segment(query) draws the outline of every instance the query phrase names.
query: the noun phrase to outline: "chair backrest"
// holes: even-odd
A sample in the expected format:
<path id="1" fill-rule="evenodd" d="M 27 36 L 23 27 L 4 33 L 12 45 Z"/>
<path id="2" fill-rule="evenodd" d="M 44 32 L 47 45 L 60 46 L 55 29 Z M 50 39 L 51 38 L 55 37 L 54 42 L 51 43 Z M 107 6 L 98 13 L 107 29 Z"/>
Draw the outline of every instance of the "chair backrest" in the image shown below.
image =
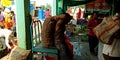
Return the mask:
<path id="1" fill-rule="evenodd" d="M 42 24 L 40 20 L 36 21 L 33 21 L 30 26 L 31 36 L 32 48 L 37 47 L 39 44 L 40 46 L 41 40 L 41 35 L 40 37 L 42 26 Z"/>

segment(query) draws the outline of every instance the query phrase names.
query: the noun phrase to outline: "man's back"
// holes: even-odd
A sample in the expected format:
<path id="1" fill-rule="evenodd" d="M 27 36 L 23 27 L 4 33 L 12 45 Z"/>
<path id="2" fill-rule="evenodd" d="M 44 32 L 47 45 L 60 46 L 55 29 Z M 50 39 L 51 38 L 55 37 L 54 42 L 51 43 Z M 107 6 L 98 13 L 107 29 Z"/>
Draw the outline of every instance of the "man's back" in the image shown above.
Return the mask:
<path id="1" fill-rule="evenodd" d="M 46 47 L 51 45 L 52 46 L 54 42 L 54 37 L 55 29 L 56 21 L 50 19 L 53 17 L 48 17 L 50 18 L 45 19 L 45 21 L 44 21 L 41 33 L 42 41 L 44 46 Z M 46 44 L 46 45 L 45 46 L 45 44 Z"/>

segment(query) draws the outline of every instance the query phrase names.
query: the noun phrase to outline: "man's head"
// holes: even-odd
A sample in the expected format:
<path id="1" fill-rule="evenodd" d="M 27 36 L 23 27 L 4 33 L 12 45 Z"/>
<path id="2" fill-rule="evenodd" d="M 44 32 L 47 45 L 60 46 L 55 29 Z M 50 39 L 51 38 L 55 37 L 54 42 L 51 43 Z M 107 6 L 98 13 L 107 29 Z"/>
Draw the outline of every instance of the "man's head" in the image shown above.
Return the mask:
<path id="1" fill-rule="evenodd" d="M 73 16 L 69 15 L 71 14 L 65 13 L 65 22 L 68 23 L 72 18 L 73 20 Z"/>
<path id="2" fill-rule="evenodd" d="M 64 20 L 64 23 L 67 24 L 73 17 L 67 13 L 63 13 L 65 14 L 58 15 L 58 19 Z"/>

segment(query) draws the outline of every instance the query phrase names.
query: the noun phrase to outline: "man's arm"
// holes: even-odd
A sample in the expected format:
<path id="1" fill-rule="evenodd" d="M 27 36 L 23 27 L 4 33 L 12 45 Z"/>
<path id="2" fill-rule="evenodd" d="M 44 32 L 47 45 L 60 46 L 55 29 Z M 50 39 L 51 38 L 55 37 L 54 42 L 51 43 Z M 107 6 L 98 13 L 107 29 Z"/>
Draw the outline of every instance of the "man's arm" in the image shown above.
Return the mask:
<path id="1" fill-rule="evenodd" d="M 63 22 L 64 21 L 60 20 L 56 23 L 56 26 L 55 31 L 58 31 L 59 30 L 61 25 Z"/>

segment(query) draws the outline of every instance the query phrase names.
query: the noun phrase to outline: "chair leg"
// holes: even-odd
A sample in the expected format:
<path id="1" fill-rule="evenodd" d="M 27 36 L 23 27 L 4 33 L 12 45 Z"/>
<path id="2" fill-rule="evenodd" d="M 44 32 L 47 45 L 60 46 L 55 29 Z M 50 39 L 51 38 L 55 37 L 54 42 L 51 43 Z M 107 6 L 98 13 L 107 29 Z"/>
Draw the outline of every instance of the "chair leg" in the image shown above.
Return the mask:
<path id="1" fill-rule="evenodd" d="M 32 60 L 34 60 L 34 54 L 32 52 Z"/>
<path id="2" fill-rule="evenodd" d="M 56 55 L 56 60 L 59 60 L 58 55 Z"/>

